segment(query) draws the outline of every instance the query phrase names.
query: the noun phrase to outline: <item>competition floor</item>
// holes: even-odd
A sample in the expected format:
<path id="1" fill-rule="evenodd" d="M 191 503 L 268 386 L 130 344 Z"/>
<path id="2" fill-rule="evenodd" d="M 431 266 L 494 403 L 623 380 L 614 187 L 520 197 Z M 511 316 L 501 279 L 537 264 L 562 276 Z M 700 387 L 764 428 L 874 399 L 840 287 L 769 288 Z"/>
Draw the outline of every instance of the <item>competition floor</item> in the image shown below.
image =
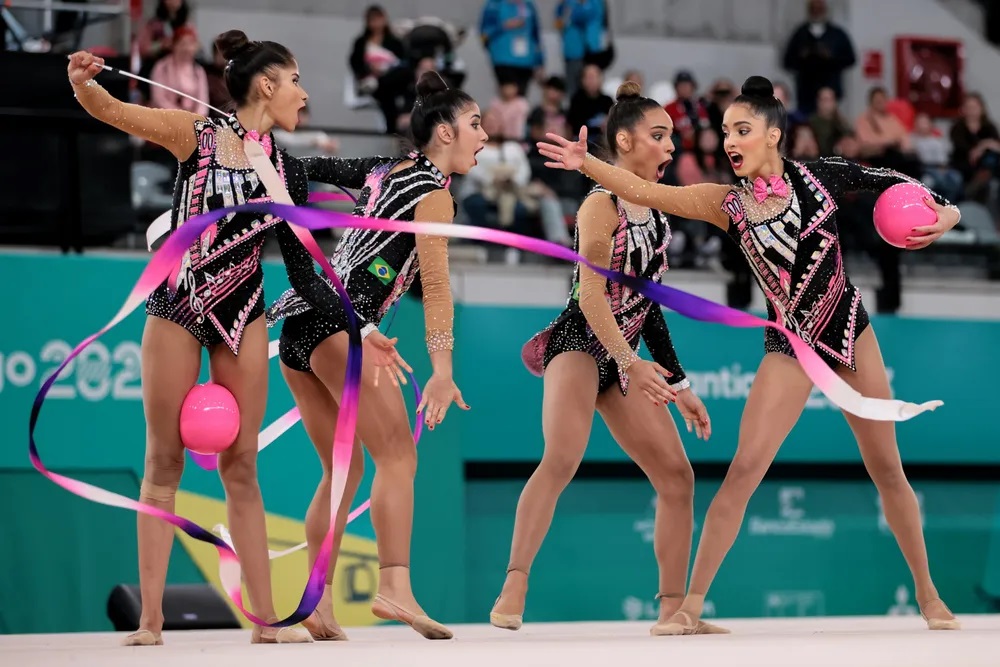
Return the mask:
<path id="1" fill-rule="evenodd" d="M 586 667 L 594 666 L 633 667 L 664 665 L 674 667 L 972 667 L 1000 665 L 1000 615 L 963 615 L 963 630 L 956 632 L 929 632 L 919 617 L 853 617 L 716 621 L 734 631 L 730 636 L 649 637 L 649 623 L 576 623 L 527 625 L 515 633 L 483 625 L 454 625 L 455 640 L 428 642 L 404 626 L 349 628 L 351 641 L 288 646 L 250 646 L 248 631 L 205 631 L 164 634 L 165 647 L 124 648 L 117 645 L 121 635 L 109 633 L 0 636 L 0 664 L 4 667 L 61 667 L 65 665 L 169 667 L 275 667 L 341 666 L 346 667 Z"/>

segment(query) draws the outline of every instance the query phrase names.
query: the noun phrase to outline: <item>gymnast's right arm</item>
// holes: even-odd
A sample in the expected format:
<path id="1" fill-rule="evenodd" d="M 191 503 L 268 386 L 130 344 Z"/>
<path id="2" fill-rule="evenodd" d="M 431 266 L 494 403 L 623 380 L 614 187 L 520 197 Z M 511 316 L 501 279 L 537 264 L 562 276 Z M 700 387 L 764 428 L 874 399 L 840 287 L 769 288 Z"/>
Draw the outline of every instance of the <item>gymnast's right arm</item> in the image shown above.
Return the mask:
<path id="1" fill-rule="evenodd" d="M 182 110 L 153 109 L 123 102 L 113 97 L 92 78 L 103 69 L 104 60 L 85 52 L 78 52 L 69 57 L 68 75 L 77 100 L 90 115 L 129 134 L 157 144 L 167 149 L 180 161 L 184 161 L 194 152 L 197 143 L 193 124 L 204 117 Z"/>
<path id="2" fill-rule="evenodd" d="M 580 169 L 582 173 L 608 189 L 616 195 L 635 204 L 663 211 L 669 214 L 693 220 L 704 220 L 727 231 L 730 217 L 721 209 L 724 199 L 731 189 L 730 186 L 707 183 L 681 187 L 669 186 L 648 181 L 626 170 L 604 162 L 588 153 Z"/>

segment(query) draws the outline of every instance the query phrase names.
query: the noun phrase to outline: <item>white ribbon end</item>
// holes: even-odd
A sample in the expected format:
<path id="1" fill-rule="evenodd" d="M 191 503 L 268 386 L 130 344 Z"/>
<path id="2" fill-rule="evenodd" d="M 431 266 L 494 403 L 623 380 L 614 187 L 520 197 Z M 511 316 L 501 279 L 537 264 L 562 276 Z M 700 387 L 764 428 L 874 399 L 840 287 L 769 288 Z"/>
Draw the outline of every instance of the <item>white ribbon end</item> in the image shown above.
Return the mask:
<path id="1" fill-rule="evenodd" d="M 908 403 L 904 403 L 900 406 L 899 415 L 900 419 L 897 421 L 905 421 L 925 412 L 933 411 L 944 404 L 943 401 L 935 400 L 920 404 Z"/>

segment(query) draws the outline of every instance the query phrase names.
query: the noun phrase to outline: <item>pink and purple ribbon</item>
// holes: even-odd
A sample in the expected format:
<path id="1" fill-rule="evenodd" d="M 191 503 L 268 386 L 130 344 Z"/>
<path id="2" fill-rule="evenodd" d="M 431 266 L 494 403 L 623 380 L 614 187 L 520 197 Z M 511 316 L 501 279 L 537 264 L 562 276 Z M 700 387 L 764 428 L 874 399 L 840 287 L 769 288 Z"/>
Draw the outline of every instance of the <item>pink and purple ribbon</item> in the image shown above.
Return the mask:
<path id="1" fill-rule="evenodd" d="M 260 625 L 283 626 L 296 624 L 310 615 L 322 595 L 332 550 L 334 522 L 343 496 L 356 428 L 361 369 L 361 336 L 353 308 L 345 289 L 308 230 L 351 228 L 463 238 L 489 242 L 586 265 L 601 275 L 625 285 L 660 304 L 692 319 L 738 327 L 773 327 L 788 338 L 802 368 L 819 389 L 839 408 L 870 420 L 904 421 L 942 404 L 939 400 L 918 405 L 896 400 L 875 399 L 862 396 L 837 375 L 806 342 L 781 325 L 660 284 L 600 267 L 569 249 L 553 243 L 498 230 L 441 223 L 423 223 L 358 217 L 349 214 L 268 202 L 261 202 L 225 208 L 196 216 L 174 231 L 152 258 L 120 310 L 106 326 L 80 343 L 42 386 L 34 402 L 29 421 L 29 459 L 42 475 L 74 494 L 99 503 L 129 509 L 162 518 L 194 538 L 215 546 L 220 556 L 220 575 L 225 591 L 247 618 Z M 297 609 L 286 618 L 269 624 L 247 611 L 242 604 L 239 559 L 224 540 L 187 519 L 48 470 L 39 456 L 34 433 L 45 397 L 63 369 L 91 343 L 135 310 L 159 284 L 168 278 L 173 267 L 201 232 L 227 215 L 242 212 L 268 213 L 287 221 L 331 281 L 348 314 L 350 343 L 345 383 L 333 446 L 333 487 L 331 497 L 331 522 Z"/>

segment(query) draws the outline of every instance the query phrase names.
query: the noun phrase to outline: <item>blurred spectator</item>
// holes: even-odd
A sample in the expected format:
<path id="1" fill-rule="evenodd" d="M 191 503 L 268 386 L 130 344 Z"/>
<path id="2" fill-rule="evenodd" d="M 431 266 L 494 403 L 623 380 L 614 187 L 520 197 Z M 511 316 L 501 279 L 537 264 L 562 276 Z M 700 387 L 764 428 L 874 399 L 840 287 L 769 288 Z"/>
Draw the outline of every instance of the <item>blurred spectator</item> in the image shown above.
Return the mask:
<path id="1" fill-rule="evenodd" d="M 148 65 L 150 70 L 157 60 L 170 52 L 173 46 L 175 31 L 189 22 L 190 18 L 190 8 L 187 0 L 159 0 L 156 6 L 154 16 L 144 24 L 138 35 L 138 49 L 144 65 Z"/>
<path id="2" fill-rule="evenodd" d="M 487 0 L 481 16 L 479 31 L 493 67 L 498 85 L 510 82 L 516 83 L 520 95 L 526 95 L 527 87 L 533 76 L 540 73 L 544 64 L 544 50 L 537 10 L 533 0 Z"/>
<path id="3" fill-rule="evenodd" d="M 725 143 L 722 128 L 724 114 L 736 96 L 734 82 L 723 78 L 715 81 L 709 94 L 707 109 L 710 127 L 714 130 L 717 135 L 720 146 Z"/>
<path id="4" fill-rule="evenodd" d="M 725 154 L 717 134 L 713 128 L 706 127 L 698 130 L 696 136 L 696 144 L 692 150 L 684 153 L 677 158 L 677 180 L 680 185 L 685 186 L 701 183 L 732 184 L 734 180 L 729 161 Z"/>
<path id="5" fill-rule="evenodd" d="M 581 78 L 581 86 L 571 99 L 567 119 L 569 126 L 570 136 L 578 136 L 581 127 L 587 126 L 589 142 L 602 146 L 606 143 L 603 134 L 607 116 L 614 103 L 613 99 L 602 92 L 603 80 L 603 73 L 597 66 L 588 64 L 584 66 Z"/>
<path id="6" fill-rule="evenodd" d="M 509 81 L 517 84 L 517 90 L 522 95 L 527 95 L 532 76 L 540 74 L 545 63 L 545 50 L 542 44 L 541 29 L 534 0 L 487 0 L 479 24 L 479 32 L 488 53 L 499 86 Z"/>
<path id="7" fill-rule="evenodd" d="M 404 47 L 411 61 L 416 62 L 426 58 L 433 59 L 433 67 L 451 87 L 461 88 L 466 77 L 465 66 L 457 53 L 457 48 L 465 39 L 467 29 L 458 27 L 437 17 L 421 17 L 414 20 L 405 19 L 397 21 L 395 25 L 403 36 Z"/>
<path id="8" fill-rule="evenodd" d="M 676 73 L 674 81 L 676 99 L 664 108 L 673 120 L 677 147 L 681 151 L 688 151 L 693 150 L 696 144 L 696 135 L 699 128 L 710 127 L 710 122 L 707 103 L 702 99 L 696 96 L 697 86 L 696 80 L 691 72 L 686 70 L 681 70 Z"/>
<path id="9" fill-rule="evenodd" d="M 509 140 L 520 141 L 524 139 L 528 115 L 530 110 L 529 104 L 526 98 L 520 95 L 516 84 L 508 81 L 499 86 L 499 96 L 492 101 L 489 108 L 493 113 L 503 138 Z"/>
<path id="10" fill-rule="evenodd" d="M 459 192 L 459 199 L 472 225 L 497 228 L 522 234 L 526 234 L 530 202 L 524 192 L 531 178 L 531 168 L 521 143 L 503 140 L 499 120 L 490 109 L 483 112 L 482 126 L 489 136 L 487 144 L 477 157 L 477 166 L 463 178 Z M 520 255 L 514 248 L 508 248 L 505 255 L 507 263 L 518 263 Z"/>
<path id="11" fill-rule="evenodd" d="M 160 59 L 154 66 L 150 77 L 153 81 L 191 96 L 197 100 L 204 101 L 209 99 L 209 89 L 207 73 L 195 58 L 200 47 L 197 31 L 191 25 L 185 25 L 176 29 L 173 34 L 171 53 Z M 204 103 L 194 101 L 155 85 L 151 90 L 150 105 L 156 108 L 185 110 L 200 115 L 207 115 L 208 109 Z"/>
<path id="12" fill-rule="evenodd" d="M 407 85 L 402 93 L 402 111 L 399 116 L 397 122 L 397 132 L 402 133 L 408 132 L 410 125 L 410 116 L 412 108 L 416 101 L 416 84 L 424 73 L 430 71 L 435 71 L 435 62 L 433 58 L 425 57 L 417 61 L 413 77 Z"/>
<path id="13" fill-rule="evenodd" d="M 579 87 L 583 66 L 588 63 L 595 64 L 603 70 L 607 69 L 613 57 L 613 48 L 608 27 L 606 3 L 602 0 L 560 0 L 555 10 L 555 26 L 561 33 L 568 93 L 571 97 Z"/>
<path id="14" fill-rule="evenodd" d="M 963 199 L 963 182 L 961 173 L 948 166 L 951 150 L 950 142 L 933 124 L 929 115 L 922 112 L 915 116 L 914 129 L 910 136 L 912 145 L 923 167 L 922 180 L 929 187 L 956 204 Z"/>
<path id="15" fill-rule="evenodd" d="M 836 96 L 832 88 L 825 87 L 820 89 L 817 95 L 817 105 L 816 110 L 809 119 L 809 124 L 815 136 L 821 157 L 834 155 L 837 144 L 845 137 L 852 133 L 850 122 L 841 114 Z"/>
<path id="16" fill-rule="evenodd" d="M 988 113 L 984 99 L 977 93 L 968 93 L 963 101 L 962 116 L 954 122 L 950 132 L 952 146 L 951 165 L 964 176 L 966 197 L 995 209 L 996 178 L 1000 173 L 1000 133 Z"/>
<path id="17" fill-rule="evenodd" d="M 821 155 L 817 139 L 812 129 L 809 125 L 798 125 L 790 136 L 789 149 L 789 155 L 791 159 L 799 161 L 809 161 L 818 159 Z"/>
<path id="18" fill-rule="evenodd" d="M 318 152 L 330 155 L 336 154 L 339 150 L 339 142 L 328 134 L 320 130 L 310 130 L 311 116 L 310 110 L 307 106 L 299 111 L 298 125 L 293 132 L 288 132 L 277 127 L 272 131 L 279 145 L 293 155 L 300 156 L 314 155 Z"/>
<path id="19" fill-rule="evenodd" d="M 916 156 L 913 152 L 909 136 L 901 121 L 887 110 L 888 99 L 885 90 L 880 87 L 873 87 L 869 93 L 869 105 L 856 120 L 855 129 L 862 156 L 874 166 L 891 168 L 915 178 L 920 178 L 922 169 Z"/>
<path id="20" fill-rule="evenodd" d="M 825 0 L 808 0 L 808 19 L 794 31 L 787 45 L 784 56 L 784 68 L 796 74 L 796 95 L 800 110 L 805 114 L 811 114 L 816 108 L 817 94 L 820 88 L 827 87 L 832 88 L 839 100 L 843 98 L 843 71 L 855 65 L 856 57 L 852 39 L 844 29 L 830 21 Z"/>
<path id="21" fill-rule="evenodd" d="M 349 60 L 359 94 L 370 95 L 377 103 L 384 117 L 387 133 L 396 133 L 398 117 L 403 112 L 401 95 L 412 78 L 412 70 L 408 65 L 403 43 L 391 30 L 385 10 L 377 5 L 370 5 L 365 12 L 365 30 L 354 42 Z"/>
<path id="22" fill-rule="evenodd" d="M 785 108 L 787 116 L 787 123 L 786 130 L 790 135 L 797 126 L 808 122 L 808 115 L 801 110 L 795 103 L 793 94 L 791 89 L 784 81 L 775 81 L 773 85 L 775 98 L 779 100 Z"/>
<path id="23" fill-rule="evenodd" d="M 639 85 L 640 89 L 640 94 L 644 94 L 645 86 L 645 81 L 643 73 L 636 69 L 629 69 L 623 74 L 622 79 L 623 82 L 630 81 Z"/>
<path id="24" fill-rule="evenodd" d="M 536 123 L 541 122 L 544 127 L 540 139 L 544 138 L 545 134 L 550 132 L 560 136 L 569 137 L 570 131 L 567 122 L 565 103 L 566 91 L 565 79 L 557 76 L 552 76 L 545 81 L 542 88 L 542 97 L 540 105 L 534 108 L 529 117 L 529 131 L 532 122 Z"/>

